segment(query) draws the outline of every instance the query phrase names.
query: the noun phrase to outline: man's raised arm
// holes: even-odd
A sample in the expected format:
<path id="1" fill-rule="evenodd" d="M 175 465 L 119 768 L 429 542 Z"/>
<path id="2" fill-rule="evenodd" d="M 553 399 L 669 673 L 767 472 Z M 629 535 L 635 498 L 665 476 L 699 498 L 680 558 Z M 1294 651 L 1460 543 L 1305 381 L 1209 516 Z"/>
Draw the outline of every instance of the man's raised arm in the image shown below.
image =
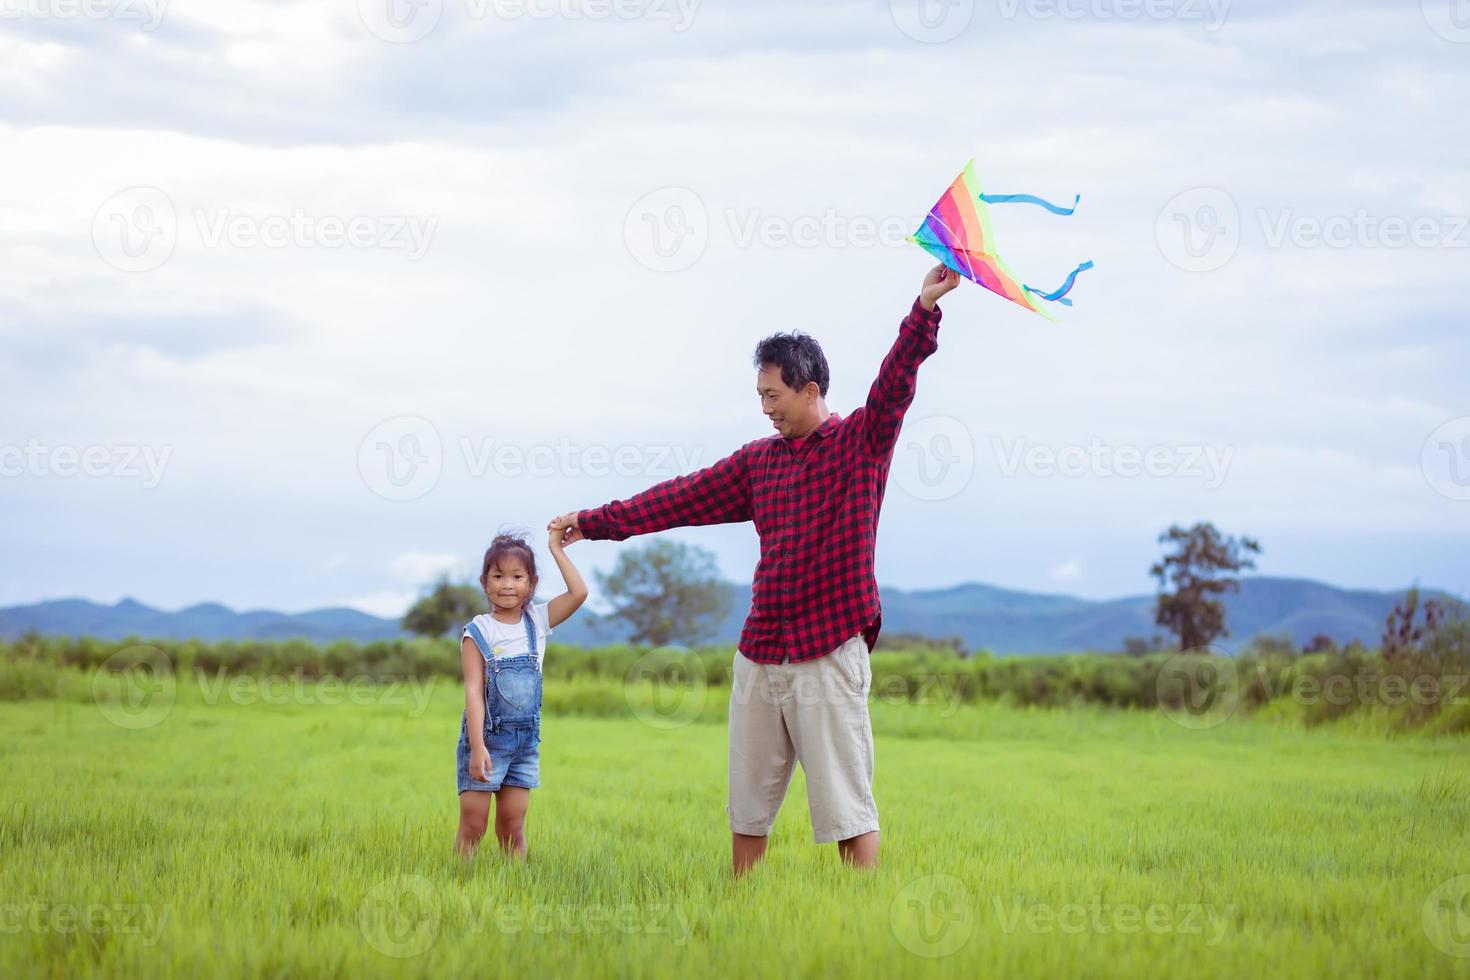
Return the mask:
<path id="1" fill-rule="evenodd" d="M 861 414 L 860 429 L 863 444 L 872 457 L 882 459 L 890 454 L 896 442 L 904 416 L 915 395 L 916 377 L 920 363 L 937 349 L 937 330 L 942 314 L 935 304 L 938 298 L 958 284 L 958 275 L 940 264 L 926 276 L 922 292 L 901 324 L 898 337 L 881 365 L 879 373 L 871 388 L 865 405 L 853 414 Z"/>
<path id="2" fill-rule="evenodd" d="M 619 541 L 634 535 L 645 534 L 677 527 L 741 522 L 753 519 L 748 469 L 749 453 L 753 444 L 748 444 L 709 467 L 662 482 L 630 498 L 575 512 L 575 524 L 582 538 Z"/>

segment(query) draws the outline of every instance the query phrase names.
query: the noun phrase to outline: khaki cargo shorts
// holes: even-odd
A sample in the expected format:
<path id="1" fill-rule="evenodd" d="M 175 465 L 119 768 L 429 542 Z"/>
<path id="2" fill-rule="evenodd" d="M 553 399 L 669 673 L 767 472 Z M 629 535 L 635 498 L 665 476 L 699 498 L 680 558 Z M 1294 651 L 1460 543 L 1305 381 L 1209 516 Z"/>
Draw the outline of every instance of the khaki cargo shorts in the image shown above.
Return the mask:
<path id="1" fill-rule="evenodd" d="M 736 650 L 729 715 L 729 801 L 727 808 L 733 833 L 767 837 L 774 823 L 797 761 L 805 774 L 814 840 L 818 843 L 840 841 L 880 829 L 873 792 L 874 745 L 867 703 L 871 682 L 869 651 L 860 633 L 829 654 L 804 663 L 757 664 Z"/>

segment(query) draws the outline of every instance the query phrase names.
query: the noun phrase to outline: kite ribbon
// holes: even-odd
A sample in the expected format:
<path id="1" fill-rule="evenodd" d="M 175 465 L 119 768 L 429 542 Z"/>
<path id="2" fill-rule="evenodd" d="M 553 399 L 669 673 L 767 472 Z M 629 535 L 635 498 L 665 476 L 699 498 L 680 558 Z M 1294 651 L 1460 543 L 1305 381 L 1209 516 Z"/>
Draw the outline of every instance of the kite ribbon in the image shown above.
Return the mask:
<path id="1" fill-rule="evenodd" d="M 1090 259 L 1081 264 L 1069 274 L 1061 287 L 1049 293 L 1034 288 L 1028 285 L 1023 286 L 1026 291 L 1037 294 L 1043 300 L 1058 302 L 1066 306 L 1072 306 L 1072 300 L 1064 298 L 1073 286 L 1078 275 L 1082 272 L 1094 267 L 1094 263 Z"/>
<path id="2" fill-rule="evenodd" d="M 1077 205 L 1080 201 L 1080 195 L 1076 195 L 1072 208 L 1063 208 L 1038 197 L 1029 194 L 997 195 L 979 194 L 980 199 L 988 204 L 1005 203 L 1026 203 L 1038 205 L 1055 214 L 1066 216 L 1073 214 Z"/>

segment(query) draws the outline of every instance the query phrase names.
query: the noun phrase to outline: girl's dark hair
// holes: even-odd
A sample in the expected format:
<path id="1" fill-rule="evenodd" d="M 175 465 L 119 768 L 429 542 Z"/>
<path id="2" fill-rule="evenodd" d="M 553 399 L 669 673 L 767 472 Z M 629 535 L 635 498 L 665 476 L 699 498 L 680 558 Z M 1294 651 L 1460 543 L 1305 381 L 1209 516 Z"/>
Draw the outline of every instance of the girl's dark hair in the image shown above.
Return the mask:
<path id="1" fill-rule="evenodd" d="M 535 602 L 535 591 L 538 581 L 534 552 L 523 535 L 515 533 L 499 533 L 484 554 L 479 582 L 484 592 L 491 569 L 499 564 L 503 558 L 517 558 L 524 564 L 530 580 L 531 594 L 526 601 L 527 605 Z M 493 609 L 493 604 L 487 597 L 487 601 Z"/>
<path id="2" fill-rule="evenodd" d="M 829 368 L 823 352 L 816 339 L 799 331 L 788 333 L 778 333 L 761 340 L 757 345 L 754 356 L 754 366 L 759 369 L 769 365 L 780 365 L 782 382 L 794 390 L 801 391 L 809 382 L 816 382 L 821 396 L 826 397 L 829 385 Z"/>

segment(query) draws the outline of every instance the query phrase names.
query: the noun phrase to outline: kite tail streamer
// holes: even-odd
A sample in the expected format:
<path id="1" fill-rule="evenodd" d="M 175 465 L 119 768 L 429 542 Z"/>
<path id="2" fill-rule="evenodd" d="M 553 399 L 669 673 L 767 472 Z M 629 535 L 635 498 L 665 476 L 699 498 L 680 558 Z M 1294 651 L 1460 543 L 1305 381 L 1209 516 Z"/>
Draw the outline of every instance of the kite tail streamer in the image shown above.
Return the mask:
<path id="1" fill-rule="evenodd" d="M 1060 207 L 1038 197 L 1027 194 L 1001 195 L 990 195 L 981 193 L 978 198 L 988 204 L 1007 203 L 1026 203 L 1038 205 L 1055 214 L 1066 216 L 1073 214 L 1080 199 L 1080 195 L 1075 196 L 1073 206 L 1069 208 Z"/>
<path id="2" fill-rule="evenodd" d="M 1069 307 L 1073 305 L 1071 300 L 1064 298 L 1073 286 L 1078 275 L 1082 272 L 1094 267 L 1094 263 L 1089 260 L 1082 263 L 1068 275 L 1062 286 L 1051 292 L 1044 292 L 1028 285 L 1023 287 L 1027 292 L 1034 293 L 1042 299 L 1048 301 L 1057 302 Z"/>

